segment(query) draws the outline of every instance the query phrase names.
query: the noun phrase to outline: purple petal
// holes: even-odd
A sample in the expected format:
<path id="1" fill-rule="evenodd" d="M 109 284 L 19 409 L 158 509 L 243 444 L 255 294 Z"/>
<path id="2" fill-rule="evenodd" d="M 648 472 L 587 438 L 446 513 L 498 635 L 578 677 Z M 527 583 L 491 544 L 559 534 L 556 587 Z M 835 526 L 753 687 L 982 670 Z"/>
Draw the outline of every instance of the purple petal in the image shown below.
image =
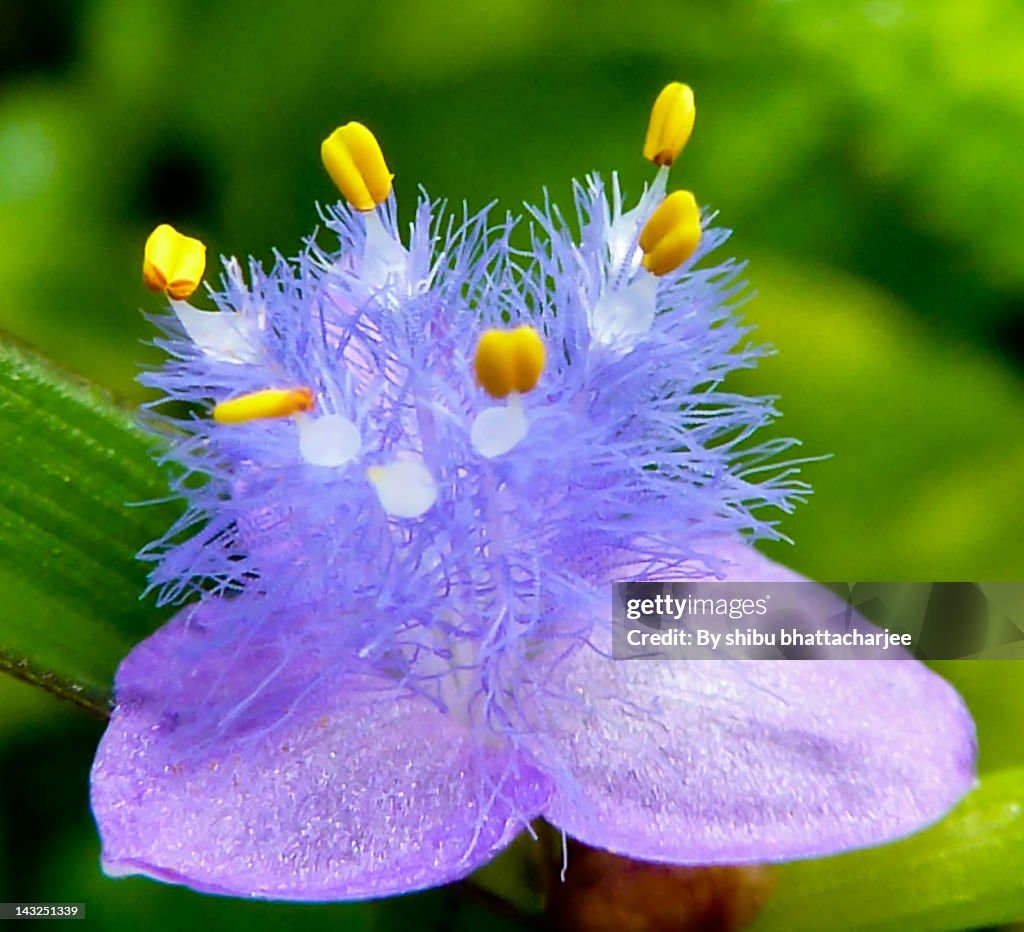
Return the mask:
<path id="1" fill-rule="evenodd" d="M 597 650 L 583 649 L 568 660 L 562 701 L 548 703 L 543 724 L 549 735 L 536 754 L 559 782 L 544 815 L 567 833 L 591 845 L 641 859 L 688 864 L 732 863 L 793 859 L 823 855 L 893 839 L 939 819 L 973 784 L 976 752 L 973 723 L 961 698 L 950 685 L 914 660 L 735 661 L 612 660 Z M 743 545 L 716 546 L 717 555 L 728 560 L 727 578 L 763 581 L 797 578 Z"/>
<path id="2" fill-rule="evenodd" d="M 117 707 L 99 749 L 92 773 L 92 804 L 102 837 L 104 867 L 111 875 L 143 874 L 214 893 L 301 900 L 355 899 L 405 892 L 458 879 L 489 859 L 538 813 L 550 791 L 545 780 L 509 751 L 479 744 L 459 721 L 389 682 L 349 674 L 333 682 L 326 678 L 329 666 L 316 651 L 274 652 L 268 639 L 251 638 L 243 649 L 236 640 L 217 643 L 217 602 L 184 612 L 128 655 L 117 674 Z"/>

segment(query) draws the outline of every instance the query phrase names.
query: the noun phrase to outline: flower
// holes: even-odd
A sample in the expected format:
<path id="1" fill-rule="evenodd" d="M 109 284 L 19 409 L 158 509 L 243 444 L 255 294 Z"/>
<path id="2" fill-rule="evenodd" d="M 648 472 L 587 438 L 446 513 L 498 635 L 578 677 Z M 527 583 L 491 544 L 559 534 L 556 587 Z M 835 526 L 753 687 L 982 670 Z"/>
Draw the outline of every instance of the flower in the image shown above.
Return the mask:
<path id="1" fill-rule="evenodd" d="M 935 820 L 972 785 L 974 727 L 957 693 L 916 661 L 655 663 L 609 658 L 608 585 L 617 578 L 790 580 L 798 577 L 755 553 L 749 539 L 780 536 L 765 509 L 789 511 L 808 489 L 780 457 L 792 444 L 750 440 L 775 415 L 770 399 L 741 397 L 721 388 L 725 376 L 763 356 L 734 315 L 740 264 L 706 259 L 727 237 L 684 191 L 666 196 L 669 169 L 692 126 L 692 95 L 676 86 L 656 107 L 653 149 L 662 168 L 636 205 L 625 211 L 619 186 L 593 177 L 576 186 L 578 236 L 553 207 L 530 208 L 529 249 L 513 246 L 517 222 L 485 212 L 452 216 L 424 196 L 406 238 L 400 236 L 390 174 L 370 131 L 350 123 L 324 142 L 323 161 L 351 202 L 326 209 L 322 219 L 341 247 L 327 252 L 311 239 L 295 259 L 278 258 L 270 270 L 229 260 L 214 311 L 201 311 L 170 293 L 170 314 L 157 319 L 169 361 L 143 380 L 191 412 L 175 419 L 154 414 L 182 471 L 175 488 L 190 506 L 183 518 L 146 552 L 162 602 L 186 603 L 173 620 L 130 652 L 116 675 L 116 706 L 92 771 L 92 800 L 109 875 L 139 873 L 214 893 L 296 900 L 356 899 L 404 892 L 460 878 L 488 860 L 539 815 L 589 845 L 643 859 L 682 864 L 738 863 L 814 856 L 894 838 Z M 175 275 L 157 268 L 149 280 L 169 282 Z"/>

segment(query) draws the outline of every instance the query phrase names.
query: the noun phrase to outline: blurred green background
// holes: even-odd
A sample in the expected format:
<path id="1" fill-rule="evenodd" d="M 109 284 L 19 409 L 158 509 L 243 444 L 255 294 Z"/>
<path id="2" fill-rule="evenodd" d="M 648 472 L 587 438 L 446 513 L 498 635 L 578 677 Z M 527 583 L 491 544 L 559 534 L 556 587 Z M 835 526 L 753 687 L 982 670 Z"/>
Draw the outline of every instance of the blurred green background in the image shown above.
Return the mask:
<path id="1" fill-rule="evenodd" d="M 542 198 L 545 185 L 565 207 L 573 176 L 616 170 L 634 193 L 651 173 L 639 155 L 649 104 L 669 79 L 691 82 L 698 99 L 697 131 L 672 175 L 737 231 L 728 251 L 748 259 L 756 298 L 742 311 L 780 352 L 738 383 L 746 390 L 782 395 L 780 432 L 803 438 L 807 454 L 835 454 L 805 470 L 817 493 L 783 528 L 797 544 L 771 546 L 771 554 L 821 579 L 1024 579 L 1024 382 L 1024 172 L 1024 6 L 1016 0 L 706 0 L 702 2 L 505 0 L 428 3 L 293 2 L 263 5 L 231 0 L 2 0 L 0 27 L 0 328 L 132 404 L 145 397 L 133 381 L 140 364 L 156 361 L 141 312 L 160 303 L 139 284 L 142 242 L 162 220 L 207 241 L 212 255 L 293 254 L 316 223 L 315 203 L 336 197 L 317 156 L 320 140 L 338 124 L 356 118 L 374 127 L 389 159 L 405 218 L 421 183 L 433 195 L 478 206 L 496 198 L 505 209 Z M 0 680 L 0 900 L 86 900 L 103 928 L 177 928 L 193 916 L 201 924 L 294 922 L 293 911 L 267 906 L 243 908 L 138 881 L 108 882 L 97 871 L 98 847 L 87 809 L 87 772 L 100 725 L 5 677 Z M 985 769 L 1024 762 L 1019 740 L 1024 693 L 1013 664 L 957 664 L 943 667 L 969 698 L 979 720 Z M 334 907 L 301 915 L 331 928 L 369 928 L 381 920 L 361 907 Z"/>

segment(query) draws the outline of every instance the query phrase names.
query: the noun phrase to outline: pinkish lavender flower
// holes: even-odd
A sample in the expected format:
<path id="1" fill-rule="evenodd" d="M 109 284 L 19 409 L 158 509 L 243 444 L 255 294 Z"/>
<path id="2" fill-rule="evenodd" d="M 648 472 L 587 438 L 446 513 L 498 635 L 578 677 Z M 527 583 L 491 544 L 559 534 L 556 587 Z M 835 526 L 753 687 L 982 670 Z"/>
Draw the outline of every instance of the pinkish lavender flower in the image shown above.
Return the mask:
<path id="1" fill-rule="evenodd" d="M 116 675 L 117 705 L 93 767 L 92 796 L 109 874 L 140 873 L 215 893 L 298 900 L 350 899 L 404 892 L 460 878 L 485 862 L 539 815 L 585 843 L 638 858 L 692 865 L 817 856 L 894 838 L 936 819 L 973 783 L 974 726 L 950 686 L 913 661 L 619 663 L 609 659 L 608 586 L 616 578 L 787 580 L 797 577 L 756 554 L 747 539 L 779 536 L 764 509 L 788 510 L 807 491 L 790 466 L 771 466 L 790 444 L 749 439 L 775 415 L 769 400 L 723 392 L 722 379 L 761 356 L 729 306 L 739 287 L 737 263 L 705 261 L 729 234 L 702 226 L 691 195 L 665 195 L 668 168 L 690 133 L 692 97 L 671 88 L 656 107 L 646 148 L 662 169 L 636 206 L 624 212 L 619 188 L 593 178 L 577 187 L 578 237 L 550 207 L 532 210 L 533 247 L 524 255 L 509 246 L 514 223 L 486 212 L 454 218 L 422 199 L 407 239 L 400 236 L 388 171 L 369 131 L 351 123 L 325 141 L 324 162 L 349 201 L 323 214 L 341 249 L 324 251 L 312 241 L 292 261 L 280 257 L 270 271 L 229 260 L 213 313 L 184 303 L 203 273 L 202 246 L 163 226 L 147 245 L 147 282 L 172 294 L 171 314 L 158 319 L 170 362 L 144 379 L 170 399 L 213 410 L 213 415 L 163 420 L 189 511 L 145 556 L 158 561 L 152 577 L 163 602 L 187 602 L 175 619 L 132 651 Z"/>

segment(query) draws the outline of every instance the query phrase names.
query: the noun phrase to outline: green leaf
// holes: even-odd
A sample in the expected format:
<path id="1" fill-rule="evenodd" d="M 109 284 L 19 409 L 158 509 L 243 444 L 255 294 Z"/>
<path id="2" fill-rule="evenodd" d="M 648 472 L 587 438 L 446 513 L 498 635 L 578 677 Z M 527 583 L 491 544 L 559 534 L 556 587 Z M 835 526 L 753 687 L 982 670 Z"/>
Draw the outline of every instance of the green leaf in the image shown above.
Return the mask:
<path id="1" fill-rule="evenodd" d="M 890 845 L 819 860 L 782 865 L 775 894 L 757 922 L 751 928 L 753 932 L 817 930 L 866 930 L 902 932 L 939 932 L 992 925 L 1018 920 L 1024 915 L 1024 769 L 1013 769 L 990 775 L 945 820 L 920 834 Z"/>
<path id="2" fill-rule="evenodd" d="M 150 456 L 151 443 L 111 401 L 94 389 L 78 386 L 22 352 L 0 344 L 0 560 L 0 668 L 102 714 L 115 667 L 134 642 L 153 629 L 161 617 L 149 603 L 138 600 L 145 585 L 145 568 L 133 558 L 139 548 L 163 532 L 178 512 L 175 505 L 140 506 L 167 495 L 167 481 Z"/>

